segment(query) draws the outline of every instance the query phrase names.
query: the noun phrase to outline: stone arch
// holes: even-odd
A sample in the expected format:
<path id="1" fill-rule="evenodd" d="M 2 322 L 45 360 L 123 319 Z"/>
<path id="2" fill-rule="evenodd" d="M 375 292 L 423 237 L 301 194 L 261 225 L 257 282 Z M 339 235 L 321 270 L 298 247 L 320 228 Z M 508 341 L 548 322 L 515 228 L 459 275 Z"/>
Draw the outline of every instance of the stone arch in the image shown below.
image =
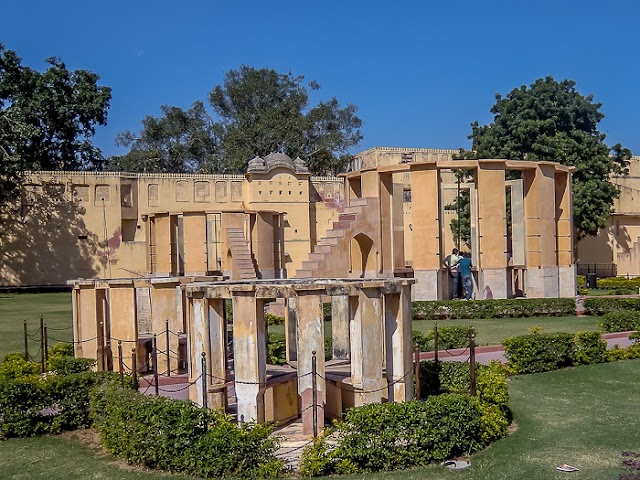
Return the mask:
<path id="1" fill-rule="evenodd" d="M 351 274 L 359 278 L 376 277 L 376 262 L 374 245 L 374 241 L 367 235 L 361 232 L 354 236 L 351 240 Z"/>

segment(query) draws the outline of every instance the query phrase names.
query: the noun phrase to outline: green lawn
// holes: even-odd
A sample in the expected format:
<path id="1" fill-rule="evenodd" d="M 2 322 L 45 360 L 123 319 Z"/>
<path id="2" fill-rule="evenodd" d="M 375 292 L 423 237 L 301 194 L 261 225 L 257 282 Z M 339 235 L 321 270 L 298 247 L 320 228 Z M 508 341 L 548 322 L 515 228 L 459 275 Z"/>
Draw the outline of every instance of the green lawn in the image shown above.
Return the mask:
<path id="1" fill-rule="evenodd" d="M 29 353 L 35 356 L 39 348 L 39 318 L 42 314 L 48 329 L 49 343 L 50 347 L 56 343 L 55 339 L 65 341 L 72 340 L 72 309 L 70 292 L 61 292 L 59 293 L 30 293 L 12 294 L 0 293 L 0 361 L 7 353 L 24 352 L 23 321 L 27 320 L 28 331 L 36 341 L 29 339 Z"/>
<path id="2" fill-rule="evenodd" d="M 476 344 L 481 345 L 494 345 L 501 344 L 503 339 L 532 333 L 528 330 L 533 326 L 539 326 L 544 333 L 559 332 L 574 333 L 580 331 L 602 330 L 596 325 L 597 317 L 587 317 L 568 316 L 566 317 L 535 317 L 515 318 L 460 320 L 441 320 L 437 322 L 439 326 L 466 326 L 473 325 L 476 330 Z M 424 333 L 433 329 L 434 320 L 413 320 L 412 329 Z"/>
<path id="3" fill-rule="evenodd" d="M 476 341 L 478 345 L 494 345 L 501 344 L 503 339 L 511 337 L 529 334 L 530 327 L 535 326 L 541 327 L 543 332 L 563 332 L 574 333 L 580 331 L 602 330 L 596 325 L 597 317 L 586 317 L 568 316 L 566 317 L 536 317 L 516 318 L 461 320 L 438 320 L 438 326 L 466 326 L 473 325 L 476 329 Z M 434 320 L 413 320 L 412 329 L 424 333 L 433 329 Z M 284 333 L 284 325 L 269 326 L 269 332 Z M 325 336 L 329 337 L 331 333 L 331 322 L 325 322 Z"/>
<path id="4" fill-rule="evenodd" d="M 513 434 L 472 457 L 470 470 L 460 472 L 450 472 L 436 465 L 430 467 L 390 473 L 342 477 L 346 480 L 360 478 L 364 479 L 433 480 L 439 479 L 474 480 L 549 480 L 569 478 L 581 480 L 617 479 L 619 475 L 626 472 L 622 467 L 620 453 L 625 450 L 640 451 L 640 437 L 638 433 L 637 400 L 640 396 L 640 359 L 606 364 L 580 367 L 510 379 L 509 386 L 511 405 L 518 428 Z M 28 439 L 12 439 L 0 443 L 0 470 L 2 479 L 29 480 L 40 478 L 91 479 L 106 479 L 185 478 L 120 469 L 111 457 L 96 454 L 93 450 L 62 437 L 40 437 Z M 579 467 L 580 472 L 568 474 L 555 471 L 555 467 L 563 462 Z"/>

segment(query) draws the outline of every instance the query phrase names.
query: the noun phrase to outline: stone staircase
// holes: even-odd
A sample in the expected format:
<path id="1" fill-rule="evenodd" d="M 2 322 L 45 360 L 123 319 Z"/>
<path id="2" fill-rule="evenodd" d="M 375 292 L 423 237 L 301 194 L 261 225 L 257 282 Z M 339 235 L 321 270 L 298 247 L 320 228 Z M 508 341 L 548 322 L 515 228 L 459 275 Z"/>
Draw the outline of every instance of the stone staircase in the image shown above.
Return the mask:
<path id="1" fill-rule="evenodd" d="M 327 267 L 330 262 L 335 262 L 337 258 L 345 270 L 344 276 L 346 277 L 346 268 L 348 268 L 348 260 L 346 256 L 350 239 L 346 235 L 369 202 L 365 197 L 351 200 L 350 205 L 344 208 L 342 212 L 338 214 L 338 219 L 315 246 L 307 261 L 303 261 L 302 268 L 296 271 L 295 278 L 325 278 L 332 269 Z M 333 276 L 338 276 L 333 272 Z"/>
<path id="2" fill-rule="evenodd" d="M 235 266 L 234 271 L 238 271 L 240 280 L 246 280 L 257 279 L 256 273 L 250 251 L 247 245 L 247 241 L 245 237 L 243 228 L 239 227 L 227 227 L 227 238 Z"/>

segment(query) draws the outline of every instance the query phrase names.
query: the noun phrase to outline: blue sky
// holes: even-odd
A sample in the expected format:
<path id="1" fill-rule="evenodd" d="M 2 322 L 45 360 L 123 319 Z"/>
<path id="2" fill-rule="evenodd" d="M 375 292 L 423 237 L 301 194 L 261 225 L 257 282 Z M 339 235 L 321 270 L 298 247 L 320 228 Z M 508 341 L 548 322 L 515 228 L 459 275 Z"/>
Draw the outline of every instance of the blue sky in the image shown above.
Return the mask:
<path id="1" fill-rule="evenodd" d="M 107 127 L 100 128 L 94 141 L 108 155 L 120 152 L 112 143 L 116 134 L 124 129 L 137 130 L 144 115 L 158 115 L 160 104 L 188 107 L 196 99 L 206 100 L 208 92 L 223 81 L 225 72 L 243 64 L 302 75 L 323 85 L 315 99 L 337 97 L 342 104 L 354 103 L 364 124 L 361 150 L 375 146 L 454 148 L 469 147 L 470 122 L 490 123 L 494 96 L 548 75 L 576 80 L 578 90 L 603 104 L 601 129 L 610 145 L 620 142 L 640 156 L 640 34 L 640 1 L 626 0 L 593 1 L 460 1 L 456 2 L 335 0 L 315 1 L 127 1 L 113 0 L 108 2 L 24 0 L 5 2 L 0 42 L 20 56 L 25 64 L 42 71 L 46 57 L 58 56 L 72 69 L 88 69 L 101 75 L 100 83 L 114 89 Z"/>

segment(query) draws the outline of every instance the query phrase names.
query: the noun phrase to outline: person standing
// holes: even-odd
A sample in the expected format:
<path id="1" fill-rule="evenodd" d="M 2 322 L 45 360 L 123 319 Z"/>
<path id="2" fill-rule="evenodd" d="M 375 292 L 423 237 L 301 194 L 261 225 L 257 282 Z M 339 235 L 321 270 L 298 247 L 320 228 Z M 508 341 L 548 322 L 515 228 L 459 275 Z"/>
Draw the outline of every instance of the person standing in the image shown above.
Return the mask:
<path id="1" fill-rule="evenodd" d="M 472 275 L 471 269 L 472 265 L 471 260 L 469 253 L 463 252 L 458 262 L 459 270 L 461 279 L 465 294 L 465 300 L 471 300 L 473 293 L 473 287 L 471 275 Z"/>
<path id="2" fill-rule="evenodd" d="M 460 258 L 458 252 L 459 254 L 458 248 L 453 248 L 452 253 L 445 258 L 444 263 L 445 268 L 447 268 L 452 280 L 452 289 L 450 297 L 453 299 L 457 299 L 459 296 L 459 279 L 460 277 L 458 263 Z"/>

